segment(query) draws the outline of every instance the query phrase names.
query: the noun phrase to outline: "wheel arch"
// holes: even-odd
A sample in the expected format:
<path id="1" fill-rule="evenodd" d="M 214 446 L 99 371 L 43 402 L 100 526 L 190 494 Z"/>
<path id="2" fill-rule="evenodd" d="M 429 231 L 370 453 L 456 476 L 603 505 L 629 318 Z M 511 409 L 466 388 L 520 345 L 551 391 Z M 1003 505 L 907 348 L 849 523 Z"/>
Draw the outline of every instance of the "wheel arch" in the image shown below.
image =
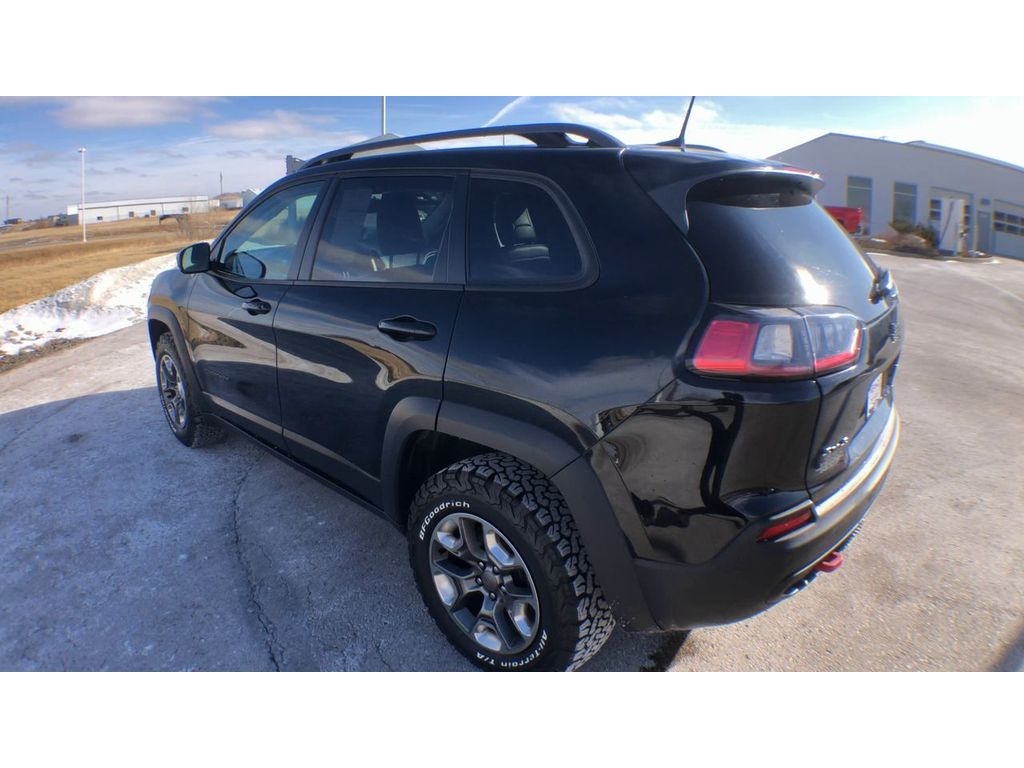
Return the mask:
<path id="1" fill-rule="evenodd" d="M 147 325 L 151 349 L 155 356 L 156 347 L 160 337 L 165 333 L 170 333 L 173 337 L 178 354 L 181 359 L 189 385 L 202 397 L 202 392 L 191 355 L 182 330 L 175 314 L 169 308 L 158 305 L 150 305 Z"/>
<path id="2" fill-rule="evenodd" d="M 427 398 L 408 398 L 395 407 L 386 431 L 382 459 L 382 508 L 386 516 L 404 531 L 407 526 L 410 502 L 419 486 L 431 475 L 458 460 L 482 453 L 499 451 L 527 464 L 544 473 L 565 499 L 596 572 L 617 619 L 628 628 L 642 630 L 656 628 L 637 579 L 632 552 L 617 519 L 601 477 L 607 480 L 610 473 L 583 447 L 541 427 L 467 405 Z"/>

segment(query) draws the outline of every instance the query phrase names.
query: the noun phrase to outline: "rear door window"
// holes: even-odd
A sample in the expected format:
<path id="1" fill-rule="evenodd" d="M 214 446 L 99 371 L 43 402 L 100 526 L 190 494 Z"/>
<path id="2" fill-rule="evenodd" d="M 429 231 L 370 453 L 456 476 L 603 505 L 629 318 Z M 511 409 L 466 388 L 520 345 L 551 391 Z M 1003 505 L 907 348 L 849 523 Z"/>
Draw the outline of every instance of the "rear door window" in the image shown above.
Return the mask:
<path id="1" fill-rule="evenodd" d="M 470 188 L 469 224 L 469 282 L 479 284 L 568 282 L 580 277 L 583 270 L 581 254 L 572 230 L 556 201 L 546 190 L 532 183 L 503 179 L 473 178 Z"/>
<path id="2" fill-rule="evenodd" d="M 327 212 L 310 279 L 324 281 L 389 282 L 430 282 L 436 280 L 443 262 L 448 227 L 454 207 L 454 178 L 381 176 L 376 178 L 341 179 Z"/>

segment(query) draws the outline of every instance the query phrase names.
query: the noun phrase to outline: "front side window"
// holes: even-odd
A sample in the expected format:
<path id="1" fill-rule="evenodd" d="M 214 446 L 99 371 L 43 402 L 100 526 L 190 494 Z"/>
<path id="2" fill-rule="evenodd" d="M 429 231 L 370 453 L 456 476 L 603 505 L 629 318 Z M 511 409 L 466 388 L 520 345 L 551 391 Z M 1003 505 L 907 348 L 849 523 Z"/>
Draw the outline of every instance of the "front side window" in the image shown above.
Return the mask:
<path id="1" fill-rule="evenodd" d="M 387 177 L 340 180 L 329 208 L 315 256 L 311 279 L 328 281 L 399 282 L 429 282 L 434 280 L 442 261 L 445 236 L 454 206 L 454 179 L 441 177 Z"/>
<path id="2" fill-rule="evenodd" d="M 289 187 L 266 199 L 257 206 L 233 229 L 224 242 L 219 263 L 221 271 L 249 279 L 287 280 L 306 221 L 324 184 L 318 181 Z"/>
<path id="3" fill-rule="evenodd" d="M 581 255 L 571 230 L 560 208 L 550 194 L 539 186 L 524 182 L 494 179 L 476 178 L 471 183 L 469 217 L 469 280 L 476 283 L 523 282 L 563 282 L 575 279 L 582 273 Z"/>

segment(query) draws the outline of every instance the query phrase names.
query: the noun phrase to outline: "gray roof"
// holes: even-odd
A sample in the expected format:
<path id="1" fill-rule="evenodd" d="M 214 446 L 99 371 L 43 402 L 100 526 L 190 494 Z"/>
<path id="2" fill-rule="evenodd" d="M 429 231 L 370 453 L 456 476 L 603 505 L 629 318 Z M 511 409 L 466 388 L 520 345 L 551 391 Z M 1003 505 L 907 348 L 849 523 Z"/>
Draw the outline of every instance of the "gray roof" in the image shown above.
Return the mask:
<path id="1" fill-rule="evenodd" d="M 898 142 L 835 132 L 830 132 L 798 146 L 804 146 L 829 137 L 837 137 L 853 139 L 862 141 L 909 147 L 963 157 L 988 163 L 1019 172 L 1024 173 L 1024 167 L 982 155 L 940 145 L 932 144 L 922 140 L 918 140 L 907 142 Z M 793 147 L 788 150 L 784 150 L 771 157 L 774 159 L 797 147 Z"/>

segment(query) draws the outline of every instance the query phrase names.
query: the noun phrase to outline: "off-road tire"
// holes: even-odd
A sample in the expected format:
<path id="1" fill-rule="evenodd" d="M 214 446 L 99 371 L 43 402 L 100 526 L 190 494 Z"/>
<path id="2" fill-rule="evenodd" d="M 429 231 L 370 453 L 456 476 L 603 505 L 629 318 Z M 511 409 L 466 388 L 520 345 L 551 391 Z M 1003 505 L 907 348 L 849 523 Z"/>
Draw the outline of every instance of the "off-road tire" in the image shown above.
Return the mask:
<path id="1" fill-rule="evenodd" d="M 224 429 L 201 410 L 198 393 L 190 383 L 183 363 L 175 344 L 174 337 L 169 333 L 164 333 L 158 340 L 154 351 L 157 385 L 157 393 L 160 400 L 160 405 L 169 426 L 177 439 L 189 448 L 203 447 L 217 442 L 224 437 Z M 177 424 L 166 404 L 161 388 L 160 368 L 162 359 L 165 355 L 170 357 L 183 383 L 184 391 L 185 416 L 183 425 Z"/>
<path id="2" fill-rule="evenodd" d="M 503 453 L 487 453 L 456 462 L 428 479 L 416 493 L 412 506 L 408 533 L 410 558 L 418 589 L 433 618 L 451 643 L 473 663 L 486 670 L 576 670 L 598 652 L 614 629 L 614 619 L 594 573 L 565 500 L 549 480 L 536 469 Z M 435 529 L 454 512 L 485 520 L 510 542 L 528 568 L 540 604 L 537 633 L 530 645 L 513 655 L 498 654 L 482 647 L 457 623 L 442 600 L 432 577 L 430 546 Z"/>

